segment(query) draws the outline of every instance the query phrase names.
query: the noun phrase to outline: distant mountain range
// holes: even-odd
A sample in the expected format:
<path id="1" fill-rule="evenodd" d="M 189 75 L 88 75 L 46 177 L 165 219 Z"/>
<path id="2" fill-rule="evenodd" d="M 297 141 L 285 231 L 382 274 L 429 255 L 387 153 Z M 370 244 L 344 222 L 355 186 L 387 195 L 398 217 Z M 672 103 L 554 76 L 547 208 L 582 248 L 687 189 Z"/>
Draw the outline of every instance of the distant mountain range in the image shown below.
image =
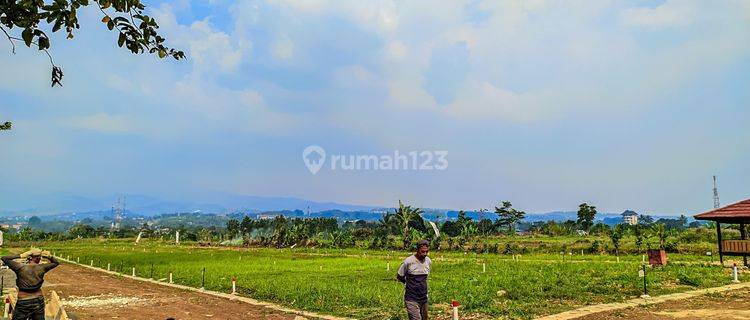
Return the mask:
<path id="1" fill-rule="evenodd" d="M 354 211 L 368 211 L 377 207 L 371 206 L 353 205 L 330 202 L 320 202 L 290 197 L 266 197 L 223 194 L 210 194 L 205 201 L 185 201 L 165 200 L 149 196 L 128 194 L 123 196 L 125 200 L 125 210 L 145 216 L 167 213 L 200 211 L 210 213 L 229 213 L 238 211 L 253 212 L 259 212 L 279 210 L 309 210 L 313 212 L 331 210 Z M 8 199 L 0 199 L 0 214 L 5 216 L 14 215 L 37 215 L 41 216 L 77 212 L 109 211 L 116 202 L 119 196 L 93 197 L 86 197 L 75 195 L 53 194 L 32 197 Z"/>
<path id="2" fill-rule="evenodd" d="M 244 213 L 259 213 L 282 214 L 292 217 L 335 217 L 346 220 L 377 220 L 387 211 L 393 209 L 374 206 L 344 204 L 332 202 L 320 202 L 291 197 L 267 197 L 213 193 L 204 195 L 202 201 L 189 201 L 167 200 L 145 195 L 130 194 L 122 196 L 126 202 L 125 209 L 128 216 L 153 216 L 161 214 L 196 212 L 221 214 Z M 94 197 L 87 197 L 65 194 L 53 194 L 38 196 L 18 196 L 11 199 L 0 197 L 0 215 L 7 217 L 14 216 L 56 216 L 55 218 L 79 220 L 85 217 L 96 218 L 111 216 L 111 209 L 117 200 L 118 196 Z M 527 213 L 525 222 L 547 221 L 552 220 L 560 222 L 577 219 L 576 211 L 554 211 L 545 213 Z M 424 208 L 424 217 L 431 220 L 455 219 L 458 215 L 458 210 Z M 599 213 L 596 220 L 612 225 L 621 222 L 620 213 Z M 483 217 L 495 219 L 496 215 L 492 212 L 481 213 L 467 210 L 467 216 L 477 220 Z"/>

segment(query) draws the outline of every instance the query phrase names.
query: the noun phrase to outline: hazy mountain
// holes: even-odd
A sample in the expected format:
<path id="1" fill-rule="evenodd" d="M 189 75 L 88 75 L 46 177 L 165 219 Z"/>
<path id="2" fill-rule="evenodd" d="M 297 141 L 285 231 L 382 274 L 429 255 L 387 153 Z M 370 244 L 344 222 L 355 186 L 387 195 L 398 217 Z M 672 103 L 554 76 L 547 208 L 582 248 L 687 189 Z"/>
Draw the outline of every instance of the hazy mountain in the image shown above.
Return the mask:
<path id="1" fill-rule="evenodd" d="M 375 207 L 356 205 L 342 204 L 331 202 L 320 202 L 290 197 L 263 197 L 214 193 L 199 200 L 181 200 L 163 199 L 144 195 L 130 194 L 122 196 L 125 200 L 125 209 L 132 213 L 144 215 L 152 215 L 166 213 L 199 211 L 214 213 L 227 213 L 241 210 L 255 212 L 278 210 L 305 210 L 316 211 L 335 210 L 350 211 L 369 210 Z M 61 213 L 80 212 L 109 211 L 117 201 L 119 196 L 89 197 L 60 193 L 54 194 L 14 197 L 0 197 L 0 214 L 7 215 L 52 215 Z"/>

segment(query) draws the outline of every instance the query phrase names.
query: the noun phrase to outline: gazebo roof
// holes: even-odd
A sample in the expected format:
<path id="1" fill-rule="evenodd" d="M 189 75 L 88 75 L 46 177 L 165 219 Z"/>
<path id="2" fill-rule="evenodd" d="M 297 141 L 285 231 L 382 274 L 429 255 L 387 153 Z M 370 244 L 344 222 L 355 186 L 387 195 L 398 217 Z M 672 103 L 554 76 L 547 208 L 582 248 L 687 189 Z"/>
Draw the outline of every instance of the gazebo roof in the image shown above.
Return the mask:
<path id="1" fill-rule="evenodd" d="M 712 210 L 707 212 L 695 215 L 694 218 L 698 220 L 709 220 L 725 222 L 750 222 L 750 199 L 748 199 L 717 209 Z"/>

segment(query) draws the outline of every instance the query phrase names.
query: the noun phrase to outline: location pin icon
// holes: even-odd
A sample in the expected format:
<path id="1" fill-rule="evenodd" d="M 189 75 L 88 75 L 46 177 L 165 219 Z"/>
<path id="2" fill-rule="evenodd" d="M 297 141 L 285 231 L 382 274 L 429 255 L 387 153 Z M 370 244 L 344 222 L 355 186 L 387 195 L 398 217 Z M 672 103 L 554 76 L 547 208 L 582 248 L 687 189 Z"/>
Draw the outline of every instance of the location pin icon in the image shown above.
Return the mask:
<path id="1" fill-rule="evenodd" d="M 302 155 L 303 161 L 310 172 L 314 175 L 320 170 L 325 162 L 326 155 L 325 150 L 321 147 L 317 145 L 310 145 L 304 149 Z"/>

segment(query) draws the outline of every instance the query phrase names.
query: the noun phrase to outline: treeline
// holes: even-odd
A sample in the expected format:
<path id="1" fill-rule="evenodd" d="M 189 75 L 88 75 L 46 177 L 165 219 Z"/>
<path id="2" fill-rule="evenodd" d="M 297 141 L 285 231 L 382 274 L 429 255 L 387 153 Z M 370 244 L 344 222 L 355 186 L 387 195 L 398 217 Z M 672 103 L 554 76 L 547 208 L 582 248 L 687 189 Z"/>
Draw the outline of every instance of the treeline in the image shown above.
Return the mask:
<path id="1" fill-rule="evenodd" d="M 550 221 L 529 223 L 524 222 L 525 212 L 515 208 L 508 201 L 504 201 L 491 212 L 480 209 L 481 219 L 476 220 L 469 218 L 463 210 L 458 213 L 457 219 L 439 222 L 425 221 L 422 209 L 399 203 L 397 209 L 383 215 L 378 221 L 368 221 L 362 220 L 341 222 L 334 218 L 288 218 L 282 215 L 269 219 L 253 219 L 248 216 L 229 219 L 224 226 L 181 225 L 168 227 L 144 223 L 139 226 L 124 226 L 116 230 L 102 226 L 94 227 L 85 223 L 76 224 L 64 232 L 43 232 L 29 227 L 7 234 L 6 240 L 18 241 L 64 240 L 101 237 L 114 238 L 133 238 L 139 236 L 174 241 L 175 231 L 180 231 L 181 241 L 192 241 L 215 245 L 287 247 L 320 247 L 341 248 L 356 247 L 376 249 L 406 249 L 419 239 L 429 240 L 434 250 L 457 250 L 498 253 L 522 253 L 530 250 L 553 252 L 576 249 L 593 253 L 602 252 L 642 251 L 651 248 L 660 248 L 670 251 L 680 251 L 680 244 L 715 241 L 715 233 L 696 222 L 688 224 L 687 218 L 683 216 L 677 219 L 657 219 L 642 215 L 634 226 L 620 224 L 613 227 L 602 223 L 595 223 L 597 212 L 595 207 L 585 203 L 580 205 L 577 219 L 563 222 Z M 571 237 L 572 241 L 560 245 L 536 244 L 532 241 L 524 241 L 527 235 L 535 239 L 539 237 Z M 732 236 L 731 227 L 728 236 Z"/>

